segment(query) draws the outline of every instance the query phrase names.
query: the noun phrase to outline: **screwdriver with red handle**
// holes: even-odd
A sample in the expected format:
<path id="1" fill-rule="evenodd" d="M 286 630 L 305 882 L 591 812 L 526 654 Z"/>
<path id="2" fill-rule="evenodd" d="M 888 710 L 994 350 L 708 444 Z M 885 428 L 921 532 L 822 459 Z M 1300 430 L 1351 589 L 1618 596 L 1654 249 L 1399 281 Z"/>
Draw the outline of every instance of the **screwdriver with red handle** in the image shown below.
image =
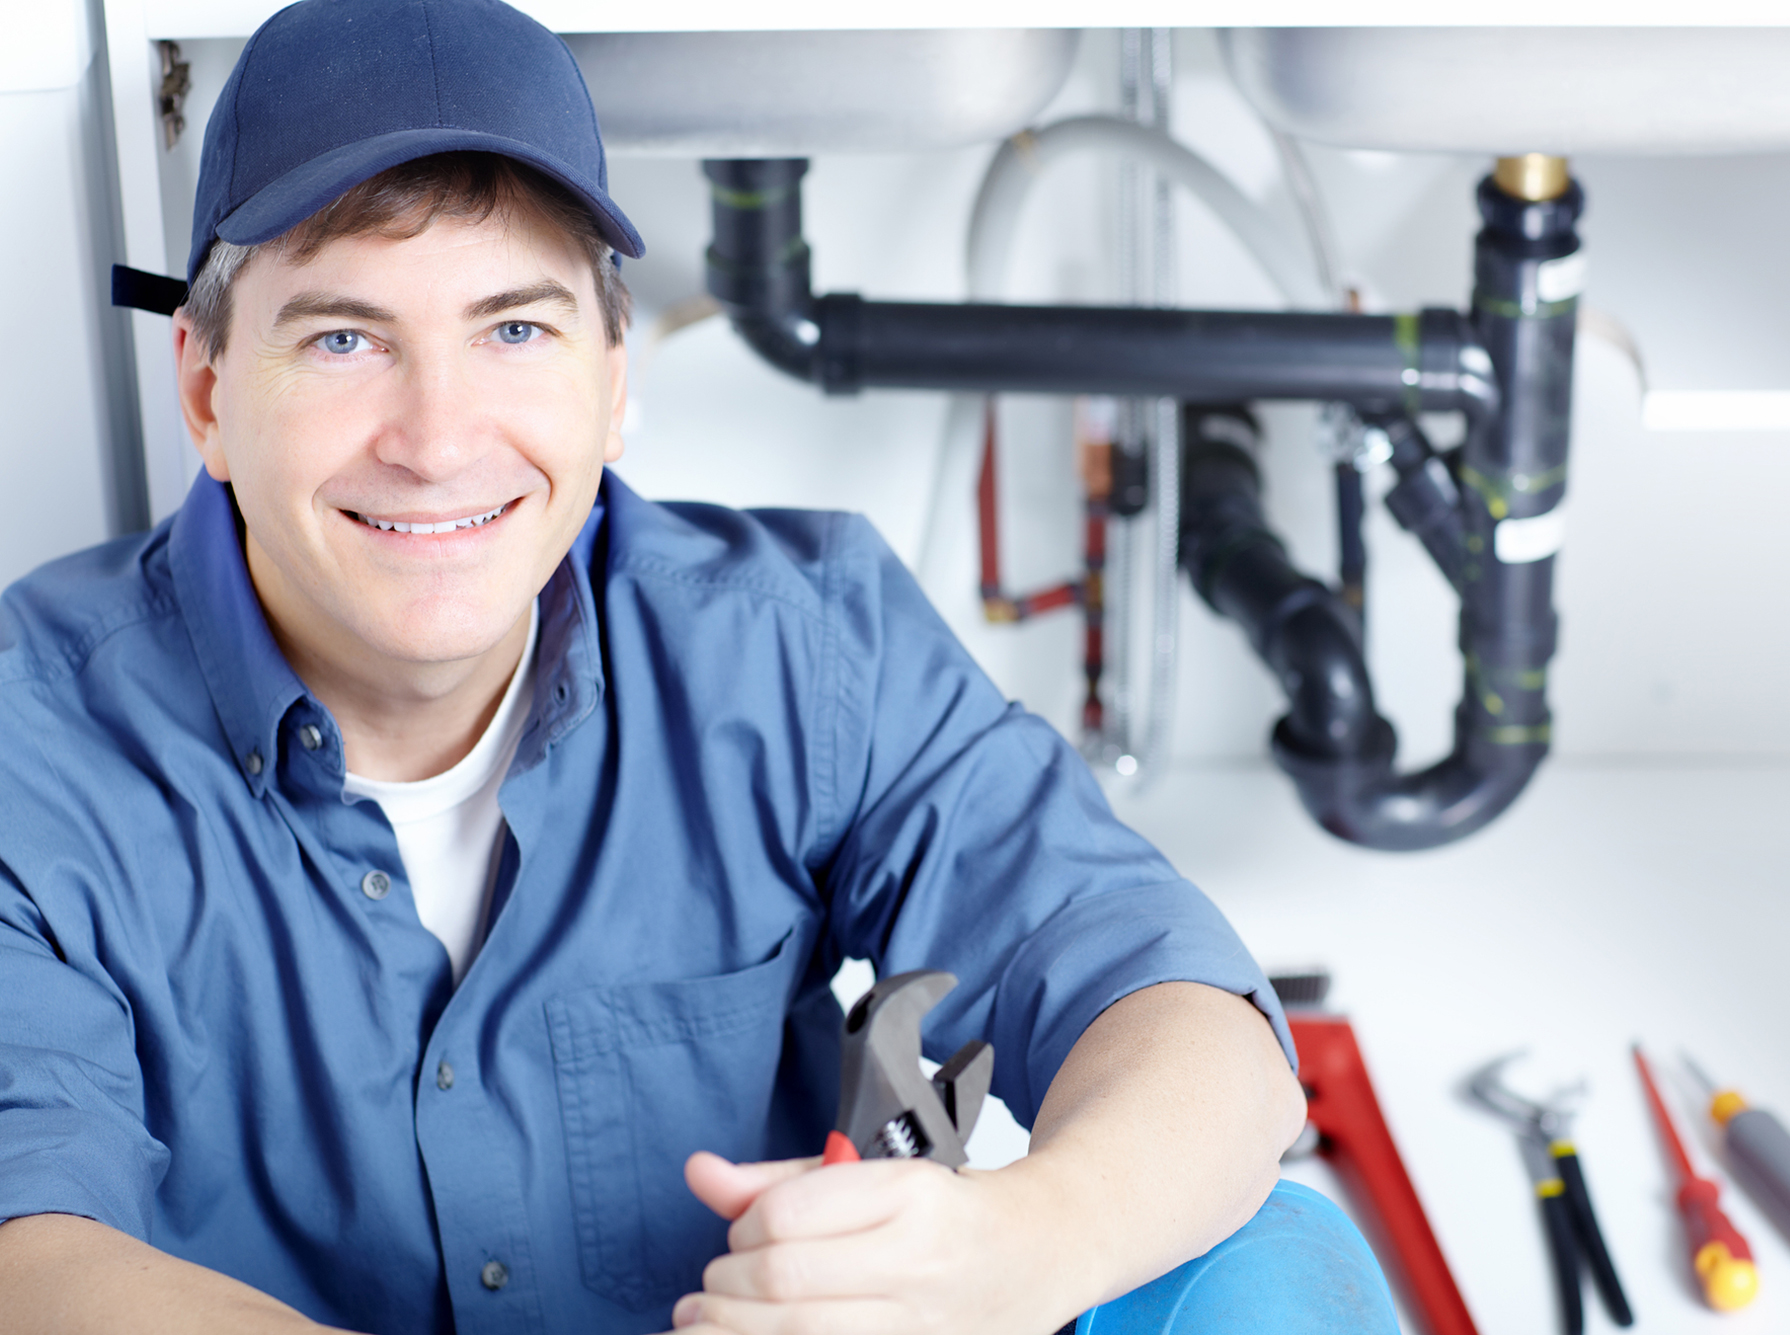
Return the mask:
<path id="1" fill-rule="evenodd" d="M 1734 1311 L 1749 1304 L 1757 1295 L 1757 1272 L 1748 1243 L 1718 1206 L 1719 1187 L 1714 1181 L 1697 1176 L 1676 1131 L 1638 1044 L 1632 1053 L 1669 1158 L 1678 1178 L 1677 1206 L 1684 1220 L 1692 1255 L 1692 1265 L 1710 1306 L 1721 1311 Z"/>

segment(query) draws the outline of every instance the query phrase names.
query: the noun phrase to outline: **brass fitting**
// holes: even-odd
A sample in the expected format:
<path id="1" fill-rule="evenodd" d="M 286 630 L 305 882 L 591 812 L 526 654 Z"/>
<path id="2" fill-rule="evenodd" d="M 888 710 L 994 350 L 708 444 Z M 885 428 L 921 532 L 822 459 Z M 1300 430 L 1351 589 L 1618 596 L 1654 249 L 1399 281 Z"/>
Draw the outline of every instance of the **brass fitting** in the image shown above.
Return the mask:
<path id="1" fill-rule="evenodd" d="M 1493 174 L 1494 183 L 1507 195 L 1528 202 L 1541 202 L 1557 198 L 1567 192 L 1570 182 L 1567 158 L 1539 153 L 1531 153 L 1497 159 Z"/>

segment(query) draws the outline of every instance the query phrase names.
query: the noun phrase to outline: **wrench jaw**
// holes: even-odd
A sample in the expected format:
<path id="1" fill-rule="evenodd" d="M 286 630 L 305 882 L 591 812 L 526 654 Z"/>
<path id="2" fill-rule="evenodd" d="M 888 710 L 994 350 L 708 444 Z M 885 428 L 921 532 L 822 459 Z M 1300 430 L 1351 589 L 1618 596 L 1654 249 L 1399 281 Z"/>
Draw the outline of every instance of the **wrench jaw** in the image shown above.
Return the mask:
<path id="1" fill-rule="evenodd" d="M 994 1055 L 992 1046 L 982 1040 L 973 1040 L 965 1045 L 932 1076 L 931 1083 L 959 1137 L 966 1143 L 976 1122 L 992 1081 Z"/>
<path id="2" fill-rule="evenodd" d="M 927 1157 L 952 1168 L 968 1162 L 964 1145 L 988 1091 L 993 1068 L 993 1048 L 978 1040 L 965 1045 L 929 1082 L 920 1070 L 920 1029 L 923 1018 L 957 983 L 955 976 L 939 971 L 915 971 L 881 980 L 851 1008 L 844 1027 L 841 1099 L 837 1127 L 863 1158 Z"/>

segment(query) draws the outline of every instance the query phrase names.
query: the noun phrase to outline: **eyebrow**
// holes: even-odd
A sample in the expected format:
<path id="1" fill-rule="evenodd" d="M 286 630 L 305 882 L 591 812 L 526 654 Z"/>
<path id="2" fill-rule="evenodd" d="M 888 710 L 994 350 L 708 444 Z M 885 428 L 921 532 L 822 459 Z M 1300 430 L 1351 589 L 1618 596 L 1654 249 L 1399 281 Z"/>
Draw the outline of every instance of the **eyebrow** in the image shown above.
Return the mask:
<path id="1" fill-rule="evenodd" d="M 578 300 L 571 291 L 562 284 L 552 279 L 545 279 L 531 285 L 498 293 L 470 304 L 465 310 L 465 318 L 471 320 L 490 317 L 512 309 L 543 303 L 557 306 L 574 315 L 579 311 Z"/>
<path id="2" fill-rule="evenodd" d="M 395 312 L 355 298 L 324 292 L 315 291 L 298 294 L 282 306 L 274 322 L 276 327 L 311 318 L 336 318 L 371 323 L 395 323 L 399 317 Z M 472 303 L 465 308 L 464 317 L 470 320 L 485 318 L 516 308 L 543 303 L 558 306 L 575 315 L 579 308 L 576 296 L 561 283 L 550 278 L 533 284 L 497 293 Z"/>
<path id="3" fill-rule="evenodd" d="M 344 296 L 315 291 L 300 294 L 287 301 L 281 308 L 274 322 L 276 328 L 286 324 L 313 317 L 341 318 L 372 323 L 391 323 L 398 318 L 395 313 L 367 302 Z"/>

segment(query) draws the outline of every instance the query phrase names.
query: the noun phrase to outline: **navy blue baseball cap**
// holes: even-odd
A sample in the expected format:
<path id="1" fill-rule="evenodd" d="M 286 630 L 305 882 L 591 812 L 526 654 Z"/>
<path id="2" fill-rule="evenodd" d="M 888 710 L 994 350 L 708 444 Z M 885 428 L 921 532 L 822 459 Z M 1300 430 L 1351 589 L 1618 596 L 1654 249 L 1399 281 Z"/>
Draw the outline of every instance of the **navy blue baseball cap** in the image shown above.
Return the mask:
<path id="1" fill-rule="evenodd" d="M 448 151 L 484 151 L 522 161 L 564 185 L 588 206 L 605 241 L 622 256 L 642 255 L 640 235 L 608 195 L 605 157 L 589 92 L 571 52 L 554 33 L 499 0 L 301 0 L 269 18 L 249 40 L 216 103 L 204 137 L 187 280 L 195 279 L 216 237 L 243 246 L 275 239 L 365 180 L 405 161 Z"/>

